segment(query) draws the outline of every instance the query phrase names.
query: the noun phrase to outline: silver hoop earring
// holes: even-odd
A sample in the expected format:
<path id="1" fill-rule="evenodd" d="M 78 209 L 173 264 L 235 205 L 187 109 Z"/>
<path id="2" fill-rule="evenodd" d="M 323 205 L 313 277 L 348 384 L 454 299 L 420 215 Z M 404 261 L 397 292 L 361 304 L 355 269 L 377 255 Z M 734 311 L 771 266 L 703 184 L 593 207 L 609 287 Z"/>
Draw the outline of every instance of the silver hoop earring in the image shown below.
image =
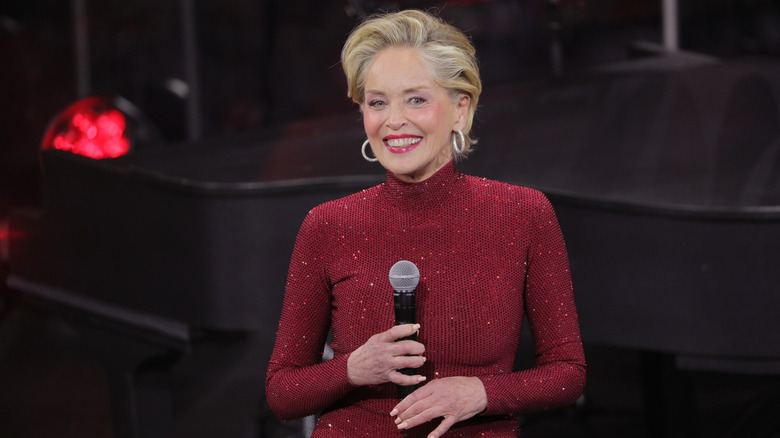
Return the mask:
<path id="1" fill-rule="evenodd" d="M 378 161 L 378 158 L 374 157 L 372 158 L 367 155 L 366 151 L 366 147 L 371 144 L 370 143 L 370 142 L 371 141 L 367 140 L 363 143 L 361 150 L 362 155 L 365 160 L 369 162 L 374 162 Z"/>
<path id="2" fill-rule="evenodd" d="M 466 142 L 465 137 L 462 131 L 458 130 L 452 134 L 452 143 L 455 156 L 459 156 L 465 151 L 466 147 Z M 460 140 L 460 145 L 458 145 L 458 137 Z"/>

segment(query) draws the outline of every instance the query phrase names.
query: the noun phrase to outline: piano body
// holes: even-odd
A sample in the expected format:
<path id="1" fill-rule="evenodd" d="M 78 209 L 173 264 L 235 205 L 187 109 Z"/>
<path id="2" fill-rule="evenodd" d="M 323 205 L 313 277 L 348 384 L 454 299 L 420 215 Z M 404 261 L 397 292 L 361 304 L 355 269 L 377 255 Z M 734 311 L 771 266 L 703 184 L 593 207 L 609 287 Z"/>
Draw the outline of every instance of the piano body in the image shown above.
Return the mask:
<path id="1" fill-rule="evenodd" d="M 343 196 L 380 181 L 384 175 L 357 155 L 343 153 L 344 144 L 361 144 L 364 139 L 355 115 L 291 125 L 249 136 L 139 150 L 121 158 L 99 161 L 54 150 L 42 152 L 42 211 L 16 210 L 10 218 L 11 227 L 26 238 L 13 241 L 7 286 L 21 292 L 26 301 L 65 315 L 105 364 L 109 381 L 115 437 L 168 437 L 172 434 L 174 371 L 177 364 L 206 344 L 213 356 L 257 355 L 258 347 L 265 356 L 255 371 L 259 380 L 263 380 L 280 313 L 287 268 L 298 227 L 310 208 L 335 197 Z M 246 421 L 253 420 L 264 401 L 262 386 L 242 410 Z M 366 168 L 366 175 L 351 175 L 350 170 Z M 230 364 L 214 366 L 216 370 L 230 369 Z"/>
<path id="2" fill-rule="evenodd" d="M 557 81 L 487 89 L 476 119 L 477 152 L 460 166 L 467 173 L 539 188 L 552 199 L 567 241 L 584 341 L 668 354 L 680 368 L 780 374 L 780 328 L 774 315 L 780 306 L 780 201 L 780 63 L 759 58 L 735 63 L 702 62 L 687 66 L 628 66 Z M 171 387 L 165 385 L 173 362 L 197 348 L 198 339 L 215 332 L 251 332 L 267 337 L 270 352 L 282 298 L 286 269 L 298 226 L 310 207 L 383 181 L 385 173 L 375 164 L 364 163 L 357 150 L 365 138 L 357 114 L 346 114 L 229 138 L 140 150 L 119 159 L 96 161 L 53 151 L 42 153 L 43 212 L 16 211 L 10 224 L 32 238 L 12 244 L 8 285 L 33 302 L 42 303 L 68 315 L 105 355 L 111 373 L 116 437 L 167 436 Z"/>
<path id="3" fill-rule="evenodd" d="M 623 346 L 679 353 L 689 364 L 709 357 L 712 368 L 780 372 L 780 326 L 771 314 L 762 311 L 780 306 L 780 269 L 776 269 L 780 254 L 780 70 L 777 62 L 757 59 L 731 63 L 709 63 L 680 70 L 627 73 L 618 69 L 540 91 L 504 91 L 506 102 L 490 101 L 482 115 L 491 127 L 502 126 L 466 166 L 475 165 L 474 171 L 540 189 L 552 199 L 567 242 L 585 339 Z M 720 366 L 713 360 L 725 359 Z"/>

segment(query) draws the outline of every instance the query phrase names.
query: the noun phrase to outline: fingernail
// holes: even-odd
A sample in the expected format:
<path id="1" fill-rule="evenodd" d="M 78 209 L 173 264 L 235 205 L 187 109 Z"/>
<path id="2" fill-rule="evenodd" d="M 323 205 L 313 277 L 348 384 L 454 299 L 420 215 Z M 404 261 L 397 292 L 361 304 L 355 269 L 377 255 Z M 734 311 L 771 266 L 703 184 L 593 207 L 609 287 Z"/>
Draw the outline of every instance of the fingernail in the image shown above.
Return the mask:
<path id="1" fill-rule="evenodd" d="M 407 427 L 407 422 L 404 422 L 398 425 L 398 429 L 402 429 Z"/>
<path id="2" fill-rule="evenodd" d="M 398 413 L 397 409 L 393 409 L 390 413 L 389 415 L 392 416 L 394 416 L 398 414 Z"/>
<path id="3" fill-rule="evenodd" d="M 425 376 L 421 376 L 417 378 L 418 382 L 422 382 L 426 380 L 426 377 Z"/>
<path id="4" fill-rule="evenodd" d="M 396 425 L 398 425 L 403 421 L 399 418 L 396 418 L 395 421 L 394 421 Z"/>
<path id="5" fill-rule="evenodd" d="M 415 331 L 419 330 L 420 328 L 420 324 L 415 324 L 413 327 Z"/>

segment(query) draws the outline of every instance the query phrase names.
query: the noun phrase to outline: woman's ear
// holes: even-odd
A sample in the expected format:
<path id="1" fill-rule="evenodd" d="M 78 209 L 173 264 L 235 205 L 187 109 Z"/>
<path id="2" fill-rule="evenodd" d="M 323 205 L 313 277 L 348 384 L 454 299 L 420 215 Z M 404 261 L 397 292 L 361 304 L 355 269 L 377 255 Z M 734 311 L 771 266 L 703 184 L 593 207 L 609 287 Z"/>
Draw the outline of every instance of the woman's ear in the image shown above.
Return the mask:
<path id="1" fill-rule="evenodd" d="M 457 115 L 454 126 L 454 130 L 462 130 L 466 127 L 468 118 L 471 99 L 469 95 L 465 93 L 461 93 L 457 98 L 456 103 L 455 101 Z"/>

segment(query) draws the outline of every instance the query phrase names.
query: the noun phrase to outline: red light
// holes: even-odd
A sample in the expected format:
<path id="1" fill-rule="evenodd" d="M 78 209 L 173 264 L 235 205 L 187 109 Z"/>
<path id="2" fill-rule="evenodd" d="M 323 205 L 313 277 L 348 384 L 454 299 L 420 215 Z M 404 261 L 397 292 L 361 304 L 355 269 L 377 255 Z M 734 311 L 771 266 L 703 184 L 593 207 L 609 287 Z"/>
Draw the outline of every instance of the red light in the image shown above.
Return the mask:
<path id="1" fill-rule="evenodd" d="M 8 261 L 9 257 L 9 246 L 11 234 L 9 230 L 8 223 L 5 221 L 0 220 L 0 263 L 4 263 Z"/>
<path id="2" fill-rule="evenodd" d="M 130 151 L 130 140 L 126 132 L 127 121 L 123 113 L 116 108 L 111 100 L 97 97 L 82 99 L 66 108 L 50 126 L 42 144 L 42 149 L 56 149 L 66 151 L 96 159 L 120 157 Z"/>

